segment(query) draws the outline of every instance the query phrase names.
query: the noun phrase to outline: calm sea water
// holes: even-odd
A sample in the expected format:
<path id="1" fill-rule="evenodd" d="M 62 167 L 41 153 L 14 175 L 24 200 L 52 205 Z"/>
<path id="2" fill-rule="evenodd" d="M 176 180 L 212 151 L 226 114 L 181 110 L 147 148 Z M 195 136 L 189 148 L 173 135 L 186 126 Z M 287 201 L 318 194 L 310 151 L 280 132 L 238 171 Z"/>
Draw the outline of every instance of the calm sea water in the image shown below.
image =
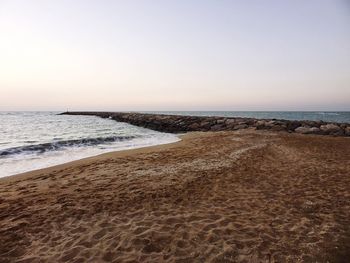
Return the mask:
<path id="1" fill-rule="evenodd" d="M 136 148 L 174 142 L 179 140 L 178 137 L 172 134 L 162 133 L 130 125 L 125 123 L 120 123 L 113 120 L 90 116 L 79 116 L 57 115 L 57 112 L 0 112 L 0 177 L 6 176 L 59 164 L 112 151 Z"/>
<path id="2" fill-rule="evenodd" d="M 169 143 L 179 140 L 176 135 L 158 132 L 107 119 L 91 116 L 79 116 L 59 115 L 55 112 L 0 112 L 0 177 L 7 176 L 19 173 L 42 168 L 112 151 Z M 181 111 L 161 112 L 152 112 L 154 113 L 205 116 L 222 116 L 251 117 L 255 118 L 301 120 L 321 120 L 331 122 L 350 122 L 350 112 L 273 112 L 213 111 Z"/>

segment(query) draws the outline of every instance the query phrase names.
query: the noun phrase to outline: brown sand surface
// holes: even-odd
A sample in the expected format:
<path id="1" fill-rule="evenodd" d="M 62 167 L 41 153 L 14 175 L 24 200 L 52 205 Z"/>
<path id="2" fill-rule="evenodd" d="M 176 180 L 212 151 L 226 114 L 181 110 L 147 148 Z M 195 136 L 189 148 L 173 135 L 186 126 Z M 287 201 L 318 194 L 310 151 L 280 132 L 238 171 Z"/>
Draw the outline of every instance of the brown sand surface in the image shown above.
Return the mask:
<path id="1" fill-rule="evenodd" d="M 242 130 L 237 132 L 191 133 L 184 136 L 182 141 L 174 144 L 107 154 L 0 180 L 0 262 L 323 262 L 349 262 L 350 256 L 350 138 Z"/>

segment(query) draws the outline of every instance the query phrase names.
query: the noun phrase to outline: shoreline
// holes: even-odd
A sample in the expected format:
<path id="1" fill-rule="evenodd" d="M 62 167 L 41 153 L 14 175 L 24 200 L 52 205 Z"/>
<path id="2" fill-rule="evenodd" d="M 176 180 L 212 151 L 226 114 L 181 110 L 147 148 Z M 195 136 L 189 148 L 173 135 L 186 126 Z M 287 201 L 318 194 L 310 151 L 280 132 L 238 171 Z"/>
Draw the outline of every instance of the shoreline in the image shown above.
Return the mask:
<path id="1" fill-rule="evenodd" d="M 107 112 L 65 112 L 58 115 L 92 115 L 103 118 L 108 118 L 120 122 L 125 122 L 133 125 L 155 130 L 162 132 L 166 132 L 176 134 L 180 133 L 185 133 L 193 131 L 224 131 L 249 129 L 277 131 L 293 133 L 326 135 L 339 136 L 346 136 L 350 137 L 350 124 L 346 123 L 329 123 L 321 121 L 295 121 L 271 119 L 261 119 L 237 117 L 224 117 L 214 116 L 208 117 L 204 116 L 176 115 L 145 113 Z M 17 174 L 58 165 L 73 161 L 98 155 L 102 153 L 84 154 L 75 159 L 67 160 L 54 160 L 50 162 L 44 167 L 41 165 L 35 165 L 26 169 L 17 169 L 9 175 L 4 171 L 0 178 L 17 175 Z"/>
<path id="2" fill-rule="evenodd" d="M 186 135 L 187 134 L 179 134 L 176 136 L 180 139 L 178 141 L 166 143 L 159 144 L 147 146 L 143 146 L 129 149 L 115 150 L 112 151 L 86 157 L 58 164 L 45 167 L 24 172 L 6 176 L 0 177 L 0 182 L 3 180 L 10 179 L 15 177 L 22 178 L 20 177 L 32 176 L 32 174 L 34 174 L 42 172 L 48 172 L 52 170 L 59 169 L 62 167 L 77 164 L 81 162 L 89 161 L 89 159 L 94 159 L 99 157 L 103 157 L 106 155 L 113 154 L 115 157 L 119 152 L 122 157 L 125 154 L 133 154 L 139 152 L 136 150 L 141 150 L 149 148 L 155 148 L 163 146 L 167 146 L 173 144 L 179 143 L 182 141 L 182 137 Z"/>
<path id="3" fill-rule="evenodd" d="M 185 134 L 179 142 L 104 154 L 75 161 L 57 166 L 0 179 L 0 257 L 3 262 L 123 262 L 127 261 L 150 262 L 201 261 L 224 262 L 250 262 L 254 261 L 279 262 L 337 262 L 350 256 L 350 182 L 348 171 L 350 164 L 350 141 L 343 137 L 305 135 L 244 129 L 236 131 L 212 132 L 198 132 Z"/>

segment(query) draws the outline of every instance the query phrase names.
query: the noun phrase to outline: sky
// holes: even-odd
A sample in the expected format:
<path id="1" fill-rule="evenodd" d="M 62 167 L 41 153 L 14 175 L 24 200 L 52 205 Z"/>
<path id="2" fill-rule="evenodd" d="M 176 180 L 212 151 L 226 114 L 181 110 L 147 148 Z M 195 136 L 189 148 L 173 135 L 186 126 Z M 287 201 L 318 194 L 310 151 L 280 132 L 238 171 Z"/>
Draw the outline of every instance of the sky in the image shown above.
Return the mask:
<path id="1" fill-rule="evenodd" d="M 122 1 L 83 1 L 59 0 L 55 1 L 15 0 L 0 0 L 0 110 L 202 110 L 328 110 L 333 111 L 350 110 L 350 0 L 298 0 L 194 1 L 134 0 Z"/>

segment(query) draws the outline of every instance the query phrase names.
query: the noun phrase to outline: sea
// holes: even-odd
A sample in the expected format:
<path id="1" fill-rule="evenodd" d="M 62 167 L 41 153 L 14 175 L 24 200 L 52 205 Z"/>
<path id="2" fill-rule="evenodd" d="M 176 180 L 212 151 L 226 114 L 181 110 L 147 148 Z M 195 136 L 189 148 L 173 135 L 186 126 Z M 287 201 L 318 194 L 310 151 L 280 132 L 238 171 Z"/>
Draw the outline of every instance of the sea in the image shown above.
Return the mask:
<path id="1" fill-rule="evenodd" d="M 163 133 L 119 122 L 109 119 L 104 119 L 93 116 L 80 116 L 58 115 L 58 112 L 0 112 L 0 177 L 8 176 L 64 163 L 109 152 L 114 151 L 138 148 L 175 142 L 180 139 L 174 134 Z"/>
<path id="2" fill-rule="evenodd" d="M 0 177 L 8 176 L 64 163 L 109 152 L 170 143 L 180 140 L 178 135 L 159 132 L 108 119 L 104 119 L 93 116 L 82 116 L 58 115 L 59 112 L 0 112 Z M 246 117 L 268 119 L 309 120 L 321 120 L 329 122 L 341 122 L 350 123 L 350 112 L 300 112 L 224 111 L 159 111 L 150 113 L 201 116 Z"/>

